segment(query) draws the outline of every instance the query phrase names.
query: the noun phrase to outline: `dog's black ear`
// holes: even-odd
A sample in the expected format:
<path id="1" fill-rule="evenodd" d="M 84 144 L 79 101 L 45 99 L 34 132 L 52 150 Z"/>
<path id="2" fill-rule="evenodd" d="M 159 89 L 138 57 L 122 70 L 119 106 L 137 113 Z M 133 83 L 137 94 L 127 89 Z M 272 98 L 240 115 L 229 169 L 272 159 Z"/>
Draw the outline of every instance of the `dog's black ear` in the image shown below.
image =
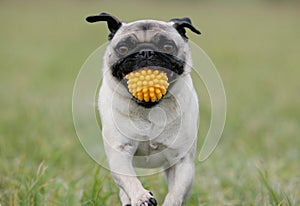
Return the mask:
<path id="1" fill-rule="evenodd" d="M 170 20 L 170 22 L 174 22 L 173 26 L 179 33 L 183 38 L 188 39 L 187 35 L 186 37 L 186 32 L 185 28 L 187 28 L 191 30 L 192 31 L 197 34 L 201 34 L 202 33 L 193 26 L 191 21 L 190 18 L 186 17 L 182 18 L 174 18 Z"/>
<path id="2" fill-rule="evenodd" d="M 87 22 L 92 23 L 102 21 L 106 21 L 107 23 L 108 29 L 109 29 L 111 33 L 109 34 L 108 39 L 111 40 L 115 34 L 122 25 L 122 22 L 120 20 L 113 16 L 107 13 L 106 13 L 103 12 L 98 15 L 92 16 L 88 16 L 86 19 Z"/>

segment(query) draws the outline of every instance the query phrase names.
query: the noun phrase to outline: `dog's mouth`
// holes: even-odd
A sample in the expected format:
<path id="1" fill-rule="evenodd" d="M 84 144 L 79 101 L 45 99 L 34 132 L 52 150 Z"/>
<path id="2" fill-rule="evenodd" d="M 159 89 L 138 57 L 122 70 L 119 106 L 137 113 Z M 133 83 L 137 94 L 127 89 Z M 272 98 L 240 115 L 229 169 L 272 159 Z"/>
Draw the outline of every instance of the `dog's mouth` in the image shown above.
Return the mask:
<path id="1" fill-rule="evenodd" d="M 112 75 L 124 84 L 128 90 L 131 95 L 132 93 L 132 98 L 137 104 L 147 108 L 149 108 L 161 102 L 178 77 L 184 72 L 185 61 L 182 60 L 172 55 L 165 53 L 158 52 L 148 50 L 150 51 L 146 51 L 135 53 L 120 59 L 112 67 Z M 140 76 L 144 76 L 140 78 L 143 81 L 137 82 Z M 141 72 L 146 72 L 147 76 L 141 74 Z M 137 84 L 142 84 L 140 88 Z M 149 78 L 146 80 L 142 79 L 144 78 Z M 154 94 L 150 93 L 154 90 Z M 156 74 L 158 79 L 156 81 Z M 159 78 L 163 78 L 165 82 L 161 79 Z M 159 96 L 161 92 L 162 96 Z M 148 93 L 149 99 L 147 96 Z"/>

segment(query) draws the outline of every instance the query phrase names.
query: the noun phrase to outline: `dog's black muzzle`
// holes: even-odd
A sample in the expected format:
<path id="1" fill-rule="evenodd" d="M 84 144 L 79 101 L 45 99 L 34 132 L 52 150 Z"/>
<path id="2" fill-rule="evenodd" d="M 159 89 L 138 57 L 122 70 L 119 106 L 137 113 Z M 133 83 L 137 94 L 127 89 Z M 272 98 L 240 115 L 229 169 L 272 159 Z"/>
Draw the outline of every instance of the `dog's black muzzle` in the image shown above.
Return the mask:
<path id="1" fill-rule="evenodd" d="M 145 49 L 138 52 L 129 55 L 117 61 L 112 67 L 112 75 L 121 81 L 127 74 L 131 72 L 142 68 L 147 67 L 152 68 L 150 67 L 160 68 L 166 72 L 168 73 L 173 72 L 178 75 L 180 75 L 184 72 L 185 61 L 178 58 L 177 57 L 170 54 L 151 50 L 147 50 Z"/>
<path id="2" fill-rule="evenodd" d="M 172 82 L 176 79 L 178 75 L 181 75 L 184 71 L 185 61 L 180 59 L 173 55 L 166 53 L 155 51 L 148 49 L 144 49 L 137 52 L 129 55 L 117 61 L 112 67 L 112 75 L 124 83 L 127 88 L 127 81 L 122 81 L 126 75 L 133 71 L 138 70 L 145 67 L 150 68 L 156 69 L 164 71 L 167 75 L 170 86 L 172 86 Z M 140 101 L 133 97 L 134 101 L 140 105 L 148 108 L 153 106 L 160 102 L 161 99 L 154 102 L 148 102 Z"/>

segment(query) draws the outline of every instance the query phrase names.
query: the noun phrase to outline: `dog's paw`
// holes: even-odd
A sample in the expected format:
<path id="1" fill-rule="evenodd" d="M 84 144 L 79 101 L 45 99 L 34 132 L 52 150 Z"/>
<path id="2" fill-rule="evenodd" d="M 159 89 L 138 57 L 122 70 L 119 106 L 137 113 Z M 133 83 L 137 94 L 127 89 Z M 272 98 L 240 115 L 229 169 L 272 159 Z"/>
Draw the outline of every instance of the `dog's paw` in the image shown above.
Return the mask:
<path id="1" fill-rule="evenodd" d="M 154 198 L 152 193 L 147 191 L 146 192 L 138 196 L 136 200 L 133 201 L 135 202 L 131 204 L 134 206 L 157 206 L 157 202 L 155 198 Z"/>

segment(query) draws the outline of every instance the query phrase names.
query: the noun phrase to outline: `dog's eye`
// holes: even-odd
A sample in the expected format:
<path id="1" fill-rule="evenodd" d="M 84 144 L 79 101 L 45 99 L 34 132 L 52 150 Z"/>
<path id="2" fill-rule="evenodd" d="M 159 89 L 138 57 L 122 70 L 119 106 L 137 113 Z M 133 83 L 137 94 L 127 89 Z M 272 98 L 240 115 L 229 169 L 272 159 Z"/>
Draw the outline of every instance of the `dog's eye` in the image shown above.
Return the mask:
<path id="1" fill-rule="evenodd" d="M 127 46 L 120 46 L 117 50 L 119 54 L 123 55 L 127 54 L 129 49 L 128 48 Z"/>
<path id="2" fill-rule="evenodd" d="M 163 47 L 164 51 L 170 53 L 168 52 L 172 52 L 174 50 L 174 46 L 170 44 L 165 44 Z"/>

